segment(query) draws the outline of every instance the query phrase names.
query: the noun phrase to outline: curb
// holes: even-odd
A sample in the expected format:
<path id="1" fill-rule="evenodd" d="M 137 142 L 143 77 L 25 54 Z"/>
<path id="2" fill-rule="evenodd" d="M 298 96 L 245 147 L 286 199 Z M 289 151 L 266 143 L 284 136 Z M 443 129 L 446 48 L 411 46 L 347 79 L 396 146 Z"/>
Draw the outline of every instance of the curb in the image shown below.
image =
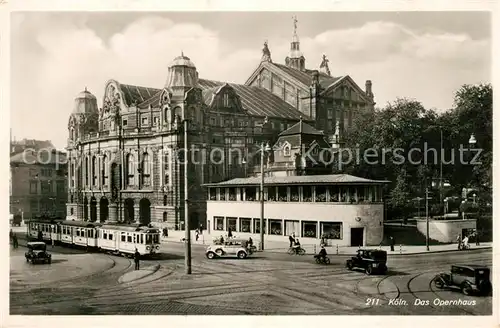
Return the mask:
<path id="1" fill-rule="evenodd" d="M 482 250 L 492 249 L 492 246 L 485 246 L 478 248 L 470 249 L 466 251 L 456 249 L 448 250 L 434 250 L 417 252 L 407 253 L 400 253 L 395 251 L 392 254 L 389 250 L 387 253 L 392 256 L 401 256 L 430 254 L 439 253 L 460 252 L 464 252 L 464 253 Z M 276 249 L 274 250 L 255 251 L 258 253 L 271 253 L 286 254 L 287 250 L 284 249 L 280 251 Z M 337 254 L 333 253 L 329 253 L 328 256 L 353 256 L 357 253 L 341 253 Z M 310 255 L 315 255 L 312 253 L 306 253 L 305 256 Z"/>

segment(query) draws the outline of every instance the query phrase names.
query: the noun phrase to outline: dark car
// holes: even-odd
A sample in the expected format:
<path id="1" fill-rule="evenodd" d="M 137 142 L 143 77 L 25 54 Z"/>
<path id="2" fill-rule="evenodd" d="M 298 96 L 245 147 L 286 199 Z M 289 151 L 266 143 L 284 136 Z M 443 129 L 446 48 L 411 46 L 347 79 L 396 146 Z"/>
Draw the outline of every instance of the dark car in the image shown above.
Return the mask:
<path id="1" fill-rule="evenodd" d="M 387 252 L 383 250 L 375 249 L 360 249 L 357 251 L 357 255 L 346 261 L 346 267 L 350 270 L 357 268 L 362 269 L 369 275 L 374 273 L 378 273 L 385 274 L 387 271 Z"/>
<path id="2" fill-rule="evenodd" d="M 28 242 L 27 245 L 28 250 L 25 254 L 25 259 L 26 257 L 27 262 L 31 262 L 32 264 L 39 263 L 46 263 L 51 264 L 51 254 L 49 254 L 46 250 L 46 244 L 43 242 Z"/>
<path id="3" fill-rule="evenodd" d="M 447 287 L 458 287 L 464 295 L 476 294 L 487 295 L 491 294 L 492 290 L 492 286 L 490 280 L 490 270 L 488 267 L 479 265 L 452 265 L 451 268 L 450 273 L 441 273 L 434 277 L 433 282 L 434 286 L 441 289 Z"/>

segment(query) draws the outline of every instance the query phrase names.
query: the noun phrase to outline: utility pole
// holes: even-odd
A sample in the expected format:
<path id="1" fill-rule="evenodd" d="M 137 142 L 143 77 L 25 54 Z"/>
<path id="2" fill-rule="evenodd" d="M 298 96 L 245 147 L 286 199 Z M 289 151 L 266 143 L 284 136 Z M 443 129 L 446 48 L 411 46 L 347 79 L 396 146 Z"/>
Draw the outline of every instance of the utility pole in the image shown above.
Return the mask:
<path id="1" fill-rule="evenodd" d="M 428 194 L 429 194 L 428 187 L 426 187 L 425 197 L 426 199 L 426 248 L 428 252 L 429 250 L 429 217 L 428 200 L 429 199 Z"/>
<path id="2" fill-rule="evenodd" d="M 264 143 L 263 141 L 261 144 L 261 172 L 260 193 L 260 206 L 261 204 L 260 213 L 260 250 L 264 250 L 264 229 L 263 225 L 264 219 L 264 152 L 265 148 Z"/>
<path id="3" fill-rule="evenodd" d="M 441 213 L 441 208 L 443 208 L 443 214 L 444 216 L 443 196 L 443 191 L 442 193 L 443 185 L 443 134 L 441 126 L 440 128 L 440 183 L 439 187 L 440 203 L 440 211 Z"/>
<path id="4" fill-rule="evenodd" d="M 185 274 L 191 274 L 191 242 L 188 205 L 189 201 L 188 169 L 188 121 L 186 117 L 186 113 L 184 113 L 184 176 L 184 210 L 185 232 Z"/>

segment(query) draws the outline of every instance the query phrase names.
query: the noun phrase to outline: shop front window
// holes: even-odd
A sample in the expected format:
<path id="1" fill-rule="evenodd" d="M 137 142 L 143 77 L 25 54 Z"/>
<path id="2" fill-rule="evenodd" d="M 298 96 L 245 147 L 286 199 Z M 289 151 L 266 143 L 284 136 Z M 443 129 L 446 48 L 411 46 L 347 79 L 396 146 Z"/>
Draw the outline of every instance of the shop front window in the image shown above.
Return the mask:
<path id="1" fill-rule="evenodd" d="M 302 224 L 302 237 L 317 238 L 317 222 L 311 222 L 303 221 Z"/>
<path id="2" fill-rule="evenodd" d="M 321 227 L 322 237 L 323 237 L 327 239 L 342 239 L 342 223 L 340 222 L 323 222 L 321 223 Z"/>
<path id="3" fill-rule="evenodd" d="M 260 233 L 260 218 L 254 218 L 254 233 Z M 267 229 L 266 219 L 263 220 L 263 226 L 264 228 L 263 231 L 265 235 L 267 233 Z"/>
<path id="4" fill-rule="evenodd" d="M 222 217 L 214 217 L 214 230 L 216 230 L 223 231 L 224 229 L 223 222 L 224 224 L 224 218 Z"/>
<path id="5" fill-rule="evenodd" d="M 291 220 L 285 220 L 285 230 L 284 232 L 286 236 L 294 234 L 298 236 L 300 229 L 300 223 L 299 221 Z"/>
<path id="6" fill-rule="evenodd" d="M 247 187 L 249 188 L 245 188 L 245 196 L 246 201 L 255 201 L 257 200 L 256 195 L 257 191 L 256 187 Z"/>
<path id="7" fill-rule="evenodd" d="M 270 219 L 269 221 L 270 227 L 270 234 L 273 235 L 281 235 L 283 234 L 282 225 L 282 221 L 280 220 L 274 220 Z"/>
<path id="8" fill-rule="evenodd" d="M 231 231 L 236 231 L 236 226 L 237 218 L 235 217 L 228 217 L 226 223 L 226 229 L 228 232 L 230 228 Z"/>
<path id="9" fill-rule="evenodd" d="M 250 232 L 251 222 L 251 218 L 240 218 L 240 232 L 244 232 L 248 233 Z"/>

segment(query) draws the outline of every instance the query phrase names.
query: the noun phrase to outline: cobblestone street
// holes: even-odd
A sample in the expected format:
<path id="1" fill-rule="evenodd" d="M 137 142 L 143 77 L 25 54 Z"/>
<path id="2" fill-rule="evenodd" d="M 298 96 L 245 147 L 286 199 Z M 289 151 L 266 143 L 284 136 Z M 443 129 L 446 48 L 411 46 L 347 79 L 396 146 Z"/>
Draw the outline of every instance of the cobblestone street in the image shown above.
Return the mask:
<path id="1" fill-rule="evenodd" d="M 491 250 L 479 250 L 467 253 L 442 253 L 388 258 L 389 272 L 387 276 L 367 276 L 363 273 L 345 269 L 344 264 L 347 256 L 330 256 L 332 264 L 326 266 L 314 264 L 310 256 L 295 256 L 273 253 L 259 253 L 245 260 L 227 259 L 208 260 L 203 256 L 202 247 L 193 247 L 193 275 L 184 275 L 182 252 L 182 244 L 169 243 L 169 253 L 155 260 L 141 261 L 141 272 L 133 271 L 133 262 L 126 258 L 102 254 L 61 254 L 55 249 L 53 253 L 54 261 L 52 265 L 31 265 L 25 262 L 23 248 L 11 252 L 11 314 L 213 314 L 217 315 L 238 314 L 446 314 L 454 315 L 491 314 L 491 297 L 464 296 L 459 291 L 437 290 L 429 283 L 435 274 L 448 270 L 452 263 L 479 263 L 491 266 Z M 434 299 L 447 300 L 472 300 L 477 303 L 473 306 L 433 306 Z M 390 299 L 400 299 L 406 301 L 407 305 L 389 305 Z M 416 299 L 431 301 L 429 306 L 414 306 Z M 376 304 L 368 299 L 379 300 Z"/>

